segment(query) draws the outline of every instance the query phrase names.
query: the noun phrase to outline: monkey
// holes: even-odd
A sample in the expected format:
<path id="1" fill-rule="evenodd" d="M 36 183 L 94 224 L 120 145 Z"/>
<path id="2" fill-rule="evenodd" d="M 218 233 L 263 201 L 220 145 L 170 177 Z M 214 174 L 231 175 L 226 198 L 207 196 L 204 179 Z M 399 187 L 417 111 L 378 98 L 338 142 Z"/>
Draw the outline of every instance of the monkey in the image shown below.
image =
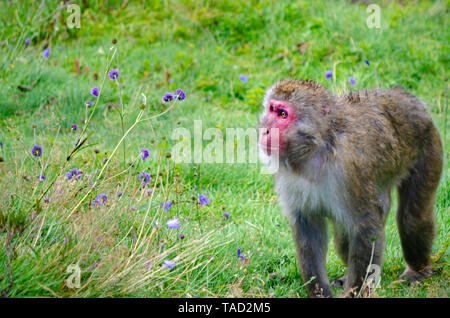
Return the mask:
<path id="1" fill-rule="evenodd" d="M 396 217 L 406 269 L 399 277 L 406 281 L 417 281 L 432 275 L 431 251 L 436 229 L 434 210 L 435 197 L 443 166 L 443 152 L 440 136 L 424 103 L 418 98 L 400 87 L 352 92 L 342 96 L 335 96 L 322 86 L 311 80 L 296 80 L 286 79 L 276 83 L 267 90 L 263 102 L 264 109 L 260 115 L 259 154 L 262 162 L 269 166 L 278 161 L 274 182 L 282 212 L 289 217 L 296 250 L 297 261 L 302 280 L 310 283 L 305 286 L 309 297 L 333 297 L 326 271 L 326 262 L 328 242 L 327 225 L 328 219 L 333 226 L 334 242 L 337 253 L 347 267 L 347 274 L 336 281 L 343 283 L 344 295 L 352 297 L 361 289 L 369 264 L 375 264 L 382 268 L 385 244 L 384 226 L 391 205 L 391 188 L 397 188 L 399 201 Z"/>

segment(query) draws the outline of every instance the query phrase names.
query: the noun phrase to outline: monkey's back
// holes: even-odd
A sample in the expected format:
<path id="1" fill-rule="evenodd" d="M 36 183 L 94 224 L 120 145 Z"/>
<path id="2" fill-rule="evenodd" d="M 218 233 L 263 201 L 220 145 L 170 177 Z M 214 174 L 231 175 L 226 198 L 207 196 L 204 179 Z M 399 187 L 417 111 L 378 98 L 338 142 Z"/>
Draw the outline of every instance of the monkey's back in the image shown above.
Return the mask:
<path id="1" fill-rule="evenodd" d="M 369 180 L 375 179 L 377 184 L 384 183 L 388 185 L 401 177 L 414 163 L 424 151 L 432 151 L 437 155 L 442 154 L 441 144 L 438 132 L 426 107 L 416 96 L 410 94 L 401 88 L 396 87 L 391 89 L 381 89 L 353 92 L 340 98 L 336 110 L 337 139 L 338 145 L 345 151 L 339 152 L 343 154 L 340 159 L 350 162 L 350 166 L 357 168 L 358 175 L 353 177 L 370 186 Z M 377 171 L 377 175 L 369 175 L 367 173 Z"/>

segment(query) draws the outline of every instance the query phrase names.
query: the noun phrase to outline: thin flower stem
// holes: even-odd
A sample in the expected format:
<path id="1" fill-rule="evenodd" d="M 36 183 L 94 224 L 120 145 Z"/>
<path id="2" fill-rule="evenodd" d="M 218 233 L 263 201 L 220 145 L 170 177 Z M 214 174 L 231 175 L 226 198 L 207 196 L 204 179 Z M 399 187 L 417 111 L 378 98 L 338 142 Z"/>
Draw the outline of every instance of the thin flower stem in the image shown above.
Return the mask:
<path id="1" fill-rule="evenodd" d="M 135 121 L 125 133 L 120 140 L 114 149 L 110 156 L 108 161 L 104 164 L 96 179 L 94 183 L 87 193 L 85 195 L 75 206 L 67 216 L 66 219 L 68 219 L 81 204 L 90 194 L 93 190 L 99 183 L 99 179 L 109 164 L 111 158 L 113 158 L 119 147 L 121 145 L 125 138 L 134 128 L 140 121 L 140 116 L 141 118 L 143 113 L 141 109 Z"/>

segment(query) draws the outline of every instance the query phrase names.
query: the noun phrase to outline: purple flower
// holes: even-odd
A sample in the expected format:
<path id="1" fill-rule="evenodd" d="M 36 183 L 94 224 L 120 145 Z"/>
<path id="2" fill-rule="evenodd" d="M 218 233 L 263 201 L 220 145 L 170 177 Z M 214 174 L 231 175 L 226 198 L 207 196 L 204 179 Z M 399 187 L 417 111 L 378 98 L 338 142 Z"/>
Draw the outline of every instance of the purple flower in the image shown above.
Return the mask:
<path id="1" fill-rule="evenodd" d="M 78 181 L 81 177 L 82 173 L 82 171 L 78 169 L 71 169 L 69 173 L 68 171 L 66 174 L 67 180 L 71 180 L 72 176 L 74 176 L 75 174 L 75 176 Z"/>
<path id="2" fill-rule="evenodd" d="M 63 240 L 63 244 L 69 243 L 67 242 L 69 241 L 67 237 L 64 237 Z"/>
<path id="3" fill-rule="evenodd" d="M 168 268 L 171 269 L 176 265 L 176 262 L 169 260 L 164 260 L 163 264 Z"/>
<path id="4" fill-rule="evenodd" d="M 44 202 L 47 203 L 49 202 L 49 198 L 44 198 Z"/>
<path id="5" fill-rule="evenodd" d="M 104 165 L 108 160 L 108 158 L 104 158 L 102 162 L 103 162 Z"/>
<path id="6" fill-rule="evenodd" d="M 207 198 L 207 197 L 202 194 L 198 196 L 200 197 L 199 198 L 202 208 L 204 205 L 208 205 L 209 204 L 211 200 Z"/>
<path id="7" fill-rule="evenodd" d="M 123 194 L 123 192 L 119 191 L 117 193 L 118 198 L 119 196 L 120 198 Z"/>
<path id="8" fill-rule="evenodd" d="M 139 179 L 143 185 L 145 185 L 150 182 L 151 178 L 150 174 L 146 172 L 144 172 L 139 175 Z"/>
<path id="9" fill-rule="evenodd" d="M 142 154 L 142 160 L 144 160 L 149 157 L 149 153 L 148 149 L 141 149 L 140 151 Z"/>
<path id="10" fill-rule="evenodd" d="M 99 88 L 96 86 L 94 86 L 91 91 L 91 94 L 96 97 L 100 96 L 99 95 Z"/>
<path id="11" fill-rule="evenodd" d="M 222 216 L 227 218 L 228 220 L 230 216 L 230 214 L 228 212 L 223 212 Z"/>
<path id="12" fill-rule="evenodd" d="M 180 239 L 184 239 L 186 237 L 182 234 L 180 234 L 179 237 Z"/>
<path id="13" fill-rule="evenodd" d="M 105 194 L 101 193 L 99 194 L 98 195 L 96 199 L 97 200 L 100 202 L 101 202 L 101 204 L 106 202 L 108 198 L 107 197 Z"/>
<path id="14" fill-rule="evenodd" d="M 351 86 L 355 86 L 356 84 L 356 79 L 352 77 L 350 77 L 349 80 L 351 84 Z"/>
<path id="15" fill-rule="evenodd" d="M 48 59 L 49 57 L 50 52 L 49 48 L 48 48 L 44 50 L 41 54 L 43 57 Z"/>
<path id="16" fill-rule="evenodd" d="M 329 79 L 333 77 L 333 75 L 332 71 L 328 71 L 325 73 L 325 77 L 328 79 Z"/>
<path id="17" fill-rule="evenodd" d="M 151 189 L 147 189 L 146 192 L 148 195 L 152 195 L 153 194 L 153 190 Z"/>
<path id="18" fill-rule="evenodd" d="M 161 203 L 160 206 L 164 207 L 164 209 L 167 213 L 170 208 L 172 204 L 172 202 L 170 201 L 166 201 L 168 202 L 163 203 L 165 204 Z"/>
<path id="19" fill-rule="evenodd" d="M 148 270 L 152 269 L 153 267 L 152 263 L 150 262 L 152 261 L 148 261 L 144 263 L 147 265 Z"/>
<path id="20" fill-rule="evenodd" d="M 87 99 L 84 103 L 86 107 L 92 107 L 90 106 L 94 105 L 94 103 L 88 100 Z"/>
<path id="21" fill-rule="evenodd" d="M 241 250 L 239 247 L 237 250 L 237 256 L 241 258 L 243 260 L 245 260 L 245 256 L 241 254 Z"/>
<path id="22" fill-rule="evenodd" d="M 180 101 L 185 99 L 186 96 L 184 91 L 180 89 L 178 89 L 174 91 L 174 93 L 178 100 L 180 100 Z"/>
<path id="23" fill-rule="evenodd" d="M 28 38 L 25 39 L 25 44 L 28 45 L 30 44 L 30 39 Z"/>
<path id="24" fill-rule="evenodd" d="M 173 96 L 171 93 L 165 93 L 162 99 L 163 102 L 168 102 L 172 100 L 173 100 L 174 97 Z"/>
<path id="25" fill-rule="evenodd" d="M 241 82 L 245 84 L 248 80 L 248 77 L 243 74 L 242 74 L 240 75 L 239 76 L 239 80 L 240 78 Z"/>
<path id="26" fill-rule="evenodd" d="M 175 219 L 168 220 L 166 224 L 168 228 L 173 229 L 177 228 L 180 229 L 180 223 L 179 218 L 175 218 Z"/>
<path id="27" fill-rule="evenodd" d="M 370 66 L 370 62 L 366 59 L 363 61 L 369 66 Z"/>
<path id="28" fill-rule="evenodd" d="M 36 157 L 40 157 L 42 154 L 42 147 L 38 145 L 36 145 L 32 148 L 32 152 L 31 150 L 33 156 Z"/>
<path id="29" fill-rule="evenodd" d="M 72 124 L 71 127 L 73 131 L 76 131 L 77 129 L 77 125 L 76 124 Z"/>
<path id="30" fill-rule="evenodd" d="M 111 69 L 108 75 L 111 80 L 115 80 L 119 78 L 119 71 L 115 69 Z"/>
<path id="31" fill-rule="evenodd" d="M 94 201 L 93 199 L 91 203 L 92 207 L 93 207 L 97 206 L 95 205 L 100 206 L 102 204 L 99 200 L 95 199 Z"/>
<path id="32" fill-rule="evenodd" d="M 46 179 L 45 176 L 41 175 L 40 175 L 39 174 L 38 179 L 40 182 L 46 181 L 44 180 Z"/>

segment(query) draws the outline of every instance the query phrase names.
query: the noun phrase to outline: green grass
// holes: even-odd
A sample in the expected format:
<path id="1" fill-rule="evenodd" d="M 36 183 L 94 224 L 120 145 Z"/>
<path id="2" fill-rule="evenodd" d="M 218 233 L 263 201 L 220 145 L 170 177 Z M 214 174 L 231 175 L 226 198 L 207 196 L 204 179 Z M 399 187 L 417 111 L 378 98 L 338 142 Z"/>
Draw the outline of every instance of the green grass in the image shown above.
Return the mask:
<path id="1" fill-rule="evenodd" d="M 161 297 L 213 296 L 218 297 L 306 297 L 306 291 L 298 272 L 288 220 L 281 215 L 273 189 L 272 176 L 260 174 L 258 164 L 176 164 L 165 156 L 176 142 L 168 137 L 176 126 L 192 129 L 194 120 L 202 120 L 203 130 L 216 126 L 225 134 L 226 127 L 256 127 L 264 90 L 276 80 L 287 77 L 314 79 L 337 94 L 350 90 L 349 76 L 357 78 L 356 89 L 402 85 L 425 101 L 441 134 L 445 150 L 445 166 L 436 201 L 437 236 L 433 248 L 433 261 L 438 273 L 421 284 L 410 286 L 396 281 L 404 266 L 395 219 L 395 199 L 386 227 L 386 253 L 381 284 L 375 295 L 382 297 L 445 297 L 449 295 L 448 253 L 450 222 L 448 215 L 450 198 L 447 82 L 449 65 L 448 3 L 444 1 L 381 2 L 381 29 L 368 29 L 366 6 L 343 1 L 131 1 L 124 7 L 120 1 L 97 0 L 81 6 L 81 29 L 67 29 L 65 22 L 70 13 L 49 3 L 40 8 L 40 1 L 0 1 L 0 73 L 0 139 L 2 143 L 0 169 L 0 290 L 5 290 L 8 297 L 48 296 L 53 297 Z M 77 141 L 85 116 L 84 103 L 94 85 L 101 86 L 108 63 L 107 59 L 113 37 L 117 39 L 121 96 L 117 84 L 107 78 L 87 132 L 92 133 L 82 149 L 65 164 L 67 156 Z M 175 104 L 173 110 L 155 120 L 139 123 L 109 161 L 95 189 L 82 201 L 103 165 L 102 160 L 110 156 L 123 134 L 120 117 L 124 116 L 124 129 L 131 126 L 140 112 L 141 92 L 148 98 L 145 113 L 149 116 L 162 112 L 167 106 L 161 102 L 162 94 L 178 88 L 184 89 L 188 98 Z M 340 277 L 345 271 L 330 241 L 327 265 L 329 279 Z M 81 269 L 81 288 L 73 289 L 66 287 L 67 266 L 78 263 Z M 144 171 L 152 173 L 152 196 L 139 186 L 138 174 Z M 64 174 L 73 168 L 82 169 L 83 179 L 68 181 Z M 90 203 L 100 192 L 108 195 L 106 204 L 93 208 Z M 45 152 L 40 159 L 33 158 L 30 151 L 35 144 L 41 145 Z M 180 217 L 181 229 L 167 229 L 166 221 Z M 197 202 L 199 194 L 205 194 L 212 202 L 202 208 Z M 150 158 L 143 161 L 138 157 L 141 148 L 150 149 Z M 167 200 L 176 201 L 167 213 L 159 205 Z M 161 264 L 168 259 L 178 264 L 171 271 Z M 51 52 L 48 60 L 39 55 L 48 44 Z M 336 75 L 329 82 L 323 75 L 330 69 Z M 247 260 L 242 262 L 236 254 L 239 247 Z M 41 183 L 36 180 L 42 170 L 47 180 Z M 81 73 L 76 72 L 74 60 L 80 61 Z M 241 73 L 250 80 L 244 84 L 238 79 Z M 22 92 L 17 85 L 31 86 L 31 90 Z M 69 130 L 72 123 L 79 125 L 76 133 Z M 221 215 L 224 211 L 231 213 L 229 221 Z M 32 39 L 29 47 L 23 43 L 26 37 Z M 297 49 L 298 43 L 303 43 L 304 53 Z M 42 195 L 55 177 L 57 181 Z M 11 286 L 9 267 L 14 278 Z"/>

